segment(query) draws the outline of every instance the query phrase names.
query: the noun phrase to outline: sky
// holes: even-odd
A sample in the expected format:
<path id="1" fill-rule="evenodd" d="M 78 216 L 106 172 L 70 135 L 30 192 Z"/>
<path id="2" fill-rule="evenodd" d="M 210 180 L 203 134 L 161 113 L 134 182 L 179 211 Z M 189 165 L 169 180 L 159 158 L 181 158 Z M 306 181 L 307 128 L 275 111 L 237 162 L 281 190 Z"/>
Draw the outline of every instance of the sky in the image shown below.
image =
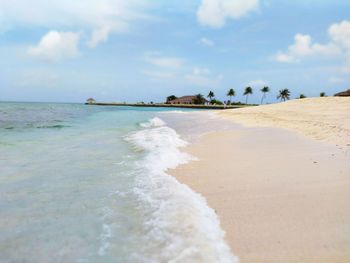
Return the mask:
<path id="1" fill-rule="evenodd" d="M 321 91 L 329 95 L 350 88 L 350 0 L 129 0 L 0 0 L 0 101 L 32 101 L 83 102 L 91 96 L 99 101 L 138 102 L 163 102 L 166 96 L 172 95 L 181 96 L 201 93 L 206 96 L 211 89 L 219 100 L 227 100 L 226 93 L 231 87 L 237 92 L 234 101 L 246 101 L 242 93 L 245 87 L 251 86 L 254 92 L 248 102 L 260 102 L 261 96 L 260 89 L 264 86 L 270 87 L 267 102 L 275 102 L 278 91 L 286 88 L 290 90 L 293 99 L 302 93 L 309 97 L 318 96 Z"/>

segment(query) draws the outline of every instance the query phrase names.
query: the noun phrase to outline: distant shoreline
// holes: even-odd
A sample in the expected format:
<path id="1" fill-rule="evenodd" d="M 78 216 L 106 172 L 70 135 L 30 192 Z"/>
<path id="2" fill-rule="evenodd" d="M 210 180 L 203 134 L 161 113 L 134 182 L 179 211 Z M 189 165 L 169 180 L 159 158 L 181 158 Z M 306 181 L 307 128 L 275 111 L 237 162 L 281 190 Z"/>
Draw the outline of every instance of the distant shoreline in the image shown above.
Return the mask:
<path id="1" fill-rule="evenodd" d="M 131 103 L 109 103 L 98 102 L 94 103 L 85 103 L 85 105 L 106 106 L 121 106 L 142 107 L 158 107 L 179 108 L 183 108 L 202 109 L 212 109 L 217 110 L 234 109 L 254 106 L 256 105 L 206 105 L 186 104 L 151 104 Z"/>

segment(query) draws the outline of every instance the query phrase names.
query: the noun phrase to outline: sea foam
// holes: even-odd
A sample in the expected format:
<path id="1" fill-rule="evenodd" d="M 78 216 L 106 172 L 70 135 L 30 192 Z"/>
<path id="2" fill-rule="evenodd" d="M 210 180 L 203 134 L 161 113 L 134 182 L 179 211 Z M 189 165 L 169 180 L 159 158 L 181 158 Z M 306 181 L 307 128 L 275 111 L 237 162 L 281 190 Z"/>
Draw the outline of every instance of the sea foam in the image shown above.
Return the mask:
<path id="1" fill-rule="evenodd" d="M 149 122 L 141 123 L 140 124 L 141 127 L 147 128 L 152 127 L 156 127 L 165 126 L 166 124 L 163 120 L 157 117 L 155 117 L 149 120 Z"/>
<path id="2" fill-rule="evenodd" d="M 140 124 L 143 129 L 127 135 L 126 140 L 135 146 L 143 149 L 144 157 L 135 163 L 138 170 L 133 191 L 137 197 L 139 205 L 143 212 L 144 223 L 142 232 L 143 246 L 139 248 L 139 253 L 135 255 L 135 261 L 144 262 L 238 262 L 237 258 L 233 255 L 224 240 L 224 233 L 220 226 L 219 220 L 213 209 L 208 206 L 205 198 L 191 190 L 188 186 L 180 183 L 173 177 L 167 174 L 166 170 L 187 162 L 195 158 L 183 152 L 179 148 L 186 146 L 187 142 L 181 139 L 175 130 L 168 127 L 165 122 L 158 118 L 153 118 L 149 122 Z"/>

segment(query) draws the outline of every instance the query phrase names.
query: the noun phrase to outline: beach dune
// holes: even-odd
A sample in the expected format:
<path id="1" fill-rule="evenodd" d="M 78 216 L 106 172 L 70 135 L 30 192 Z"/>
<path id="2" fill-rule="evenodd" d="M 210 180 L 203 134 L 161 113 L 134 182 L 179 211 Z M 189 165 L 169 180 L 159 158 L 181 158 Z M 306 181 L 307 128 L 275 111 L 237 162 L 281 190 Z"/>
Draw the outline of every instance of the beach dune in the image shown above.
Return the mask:
<path id="1" fill-rule="evenodd" d="M 195 161 L 181 166 L 170 172 L 178 179 L 206 197 L 210 206 L 215 209 L 220 218 L 222 226 L 227 233 L 226 238 L 234 253 L 240 258 L 240 262 L 306 262 L 350 262 L 350 155 L 349 151 L 350 127 L 350 98 L 317 98 L 291 101 L 283 103 L 227 111 L 218 113 L 219 117 L 244 125 L 231 131 L 212 132 L 203 136 L 200 141 L 188 147 L 186 151 L 198 157 L 200 161 Z"/>
<path id="2" fill-rule="evenodd" d="M 236 110 L 230 110 L 218 113 L 222 117 L 239 123 L 249 127 L 275 127 L 287 129 L 294 131 L 312 138 L 330 142 L 343 146 L 350 146 L 350 97 L 322 97 L 318 98 L 309 98 L 293 100 L 286 102 L 247 108 Z"/>

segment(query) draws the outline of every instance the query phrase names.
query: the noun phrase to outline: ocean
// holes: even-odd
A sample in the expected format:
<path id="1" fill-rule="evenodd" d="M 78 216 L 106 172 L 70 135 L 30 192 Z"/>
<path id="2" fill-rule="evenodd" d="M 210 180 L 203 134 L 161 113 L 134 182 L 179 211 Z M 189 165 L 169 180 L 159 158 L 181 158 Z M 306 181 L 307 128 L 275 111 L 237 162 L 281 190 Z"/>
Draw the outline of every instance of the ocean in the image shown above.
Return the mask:
<path id="1" fill-rule="evenodd" d="M 197 158 L 182 151 L 183 146 L 198 139 L 200 135 L 213 129 L 213 125 L 226 129 L 225 124 L 211 116 L 209 111 L 180 110 L 153 108 L 105 107 L 76 104 L 44 103 L 11 103 L 1 102 L 0 110 L 0 262 L 208 262 L 237 262 L 224 240 L 224 234 L 214 210 L 209 207 L 202 196 L 166 173 L 167 169 L 186 163 Z M 210 125 L 205 125 L 208 119 L 212 119 Z"/>

